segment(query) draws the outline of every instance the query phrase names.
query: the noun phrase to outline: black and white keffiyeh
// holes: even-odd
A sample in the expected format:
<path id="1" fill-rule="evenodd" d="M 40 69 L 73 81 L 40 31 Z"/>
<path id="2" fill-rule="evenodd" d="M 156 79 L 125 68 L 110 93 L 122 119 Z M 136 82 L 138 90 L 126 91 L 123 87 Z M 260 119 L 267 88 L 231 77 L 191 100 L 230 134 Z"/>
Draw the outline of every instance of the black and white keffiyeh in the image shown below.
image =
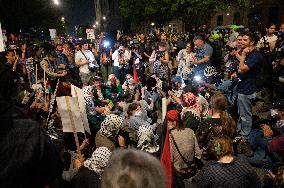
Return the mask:
<path id="1" fill-rule="evenodd" d="M 91 157 L 84 162 L 84 166 L 90 170 L 95 172 L 100 175 L 103 171 L 107 164 L 111 155 L 111 151 L 106 147 L 98 147 L 93 153 Z"/>

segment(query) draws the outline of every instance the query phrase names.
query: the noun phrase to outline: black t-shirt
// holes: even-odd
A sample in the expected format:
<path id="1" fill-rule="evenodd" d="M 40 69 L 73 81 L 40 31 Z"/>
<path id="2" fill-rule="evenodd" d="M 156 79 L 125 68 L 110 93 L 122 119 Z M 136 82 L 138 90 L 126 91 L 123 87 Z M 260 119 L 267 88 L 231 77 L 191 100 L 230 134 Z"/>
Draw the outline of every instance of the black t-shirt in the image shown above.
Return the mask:
<path id="1" fill-rule="evenodd" d="M 258 52 L 255 50 L 248 54 L 248 55 L 244 63 L 249 67 L 249 70 L 248 71 L 244 73 L 240 73 L 239 76 L 240 80 L 241 80 L 238 85 L 237 90 L 238 93 L 246 95 L 250 95 L 256 92 L 257 90 L 256 80 L 261 78 L 263 75 L 261 74 L 261 70 L 262 68 L 265 64 L 265 60 L 263 56 Z"/>

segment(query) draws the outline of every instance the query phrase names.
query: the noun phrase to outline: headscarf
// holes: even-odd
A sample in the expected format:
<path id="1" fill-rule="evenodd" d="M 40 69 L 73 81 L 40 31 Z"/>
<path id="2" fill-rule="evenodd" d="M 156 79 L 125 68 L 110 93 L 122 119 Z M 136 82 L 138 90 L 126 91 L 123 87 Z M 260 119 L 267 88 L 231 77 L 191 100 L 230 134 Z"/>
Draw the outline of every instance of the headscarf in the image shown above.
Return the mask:
<path id="1" fill-rule="evenodd" d="M 187 93 L 186 93 L 182 95 L 183 99 L 183 100 L 188 108 L 189 107 L 190 107 L 196 104 L 196 97 L 193 93 L 189 92 Z"/>
<path id="2" fill-rule="evenodd" d="M 109 160 L 111 155 L 111 151 L 106 147 L 100 147 L 95 150 L 90 158 L 85 161 L 83 165 L 90 170 L 95 172 L 100 175 L 103 171 L 103 170 L 106 166 Z"/>
<path id="3" fill-rule="evenodd" d="M 151 153 L 154 153 L 158 151 L 159 149 L 159 145 L 157 145 L 156 140 L 152 127 L 149 125 L 141 125 L 138 130 L 137 134 L 138 138 L 138 143 L 137 148 L 144 151 Z"/>
<path id="4" fill-rule="evenodd" d="M 184 108 L 182 112 L 182 118 L 184 114 L 187 111 L 191 111 L 196 114 L 196 115 L 200 117 L 201 110 L 200 106 L 197 102 L 197 98 L 193 93 L 189 92 L 184 94 L 183 95 L 183 101 L 185 102 L 186 106 L 185 110 Z"/>
<path id="5" fill-rule="evenodd" d="M 178 121 L 178 111 L 176 110 L 171 110 L 167 112 L 167 119 L 170 121 Z"/>
<path id="6" fill-rule="evenodd" d="M 117 115 L 111 114 L 109 114 L 101 124 L 101 127 L 99 131 L 103 136 L 110 137 L 115 137 L 115 136 L 119 129 L 123 127 L 123 119 Z"/>

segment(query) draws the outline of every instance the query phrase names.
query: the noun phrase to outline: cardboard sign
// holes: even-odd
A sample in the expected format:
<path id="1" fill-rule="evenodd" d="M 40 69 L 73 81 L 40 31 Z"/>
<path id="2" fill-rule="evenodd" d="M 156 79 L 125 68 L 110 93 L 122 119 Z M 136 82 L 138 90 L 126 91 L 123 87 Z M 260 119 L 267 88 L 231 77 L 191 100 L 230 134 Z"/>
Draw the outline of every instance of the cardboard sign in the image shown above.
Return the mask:
<path id="1" fill-rule="evenodd" d="M 80 110 L 81 117 L 83 121 L 83 125 L 85 129 L 85 131 L 89 133 L 90 135 L 91 133 L 89 126 L 88 119 L 87 120 L 86 106 L 84 98 L 83 90 L 73 85 L 71 85 L 71 93 L 72 97 L 77 98 L 78 105 Z"/>
<path id="2" fill-rule="evenodd" d="M 87 39 L 95 39 L 94 29 L 86 29 Z"/>
<path id="3" fill-rule="evenodd" d="M 57 34 L 56 29 L 49 29 L 51 40 L 54 40 L 56 38 Z"/>
<path id="4" fill-rule="evenodd" d="M 56 97 L 57 104 L 58 106 L 58 110 L 60 114 L 61 119 L 63 128 L 63 132 L 73 132 L 75 133 L 80 132 L 84 133 L 84 130 L 83 121 L 80 114 L 80 110 L 78 104 L 77 98 L 75 98 L 67 96 L 62 96 L 64 97 Z"/>

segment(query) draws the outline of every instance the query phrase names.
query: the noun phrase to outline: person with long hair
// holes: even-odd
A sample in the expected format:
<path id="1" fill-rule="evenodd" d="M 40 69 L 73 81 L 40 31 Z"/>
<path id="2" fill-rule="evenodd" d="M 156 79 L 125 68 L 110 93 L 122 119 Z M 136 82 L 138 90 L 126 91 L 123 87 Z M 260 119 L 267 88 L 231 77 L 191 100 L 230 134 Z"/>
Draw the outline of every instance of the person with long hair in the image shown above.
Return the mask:
<path id="1" fill-rule="evenodd" d="M 261 183 L 260 179 L 254 170 L 247 161 L 243 160 L 242 158 L 238 158 L 234 156 L 233 149 L 233 143 L 231 138 L 225 136 L 221 138 L 216 138 L 212 143 L 211 148 L 212 152 L 217 160 L 217 161 L 203 168 L 200 174 L 196 178 L 197 187 L 227 187 L 234 188 L 238 187 L 247 188 L 252 187 L 257 188 L 261 187 Z"/>
<path id="2" fill-rule="evenodd" d="M 211 97 L 210 102 L 210 103 L 212 114 L 213 115 L 209 116 L 201 122 L 198 129 L 196 133 L 197 135 L 198 142 L 201 147 L 204 148 L 205 153 L 209 152 L 209 148 L 212 141 L 217 137 L 227 136 L 231 138 L 233 140 L 236 135 L 236 124 L 232 117 L 230 116 L 226 110 L 228 105 L 227 99 L 224 95 L 220 93 L 217 93 Z"/>

